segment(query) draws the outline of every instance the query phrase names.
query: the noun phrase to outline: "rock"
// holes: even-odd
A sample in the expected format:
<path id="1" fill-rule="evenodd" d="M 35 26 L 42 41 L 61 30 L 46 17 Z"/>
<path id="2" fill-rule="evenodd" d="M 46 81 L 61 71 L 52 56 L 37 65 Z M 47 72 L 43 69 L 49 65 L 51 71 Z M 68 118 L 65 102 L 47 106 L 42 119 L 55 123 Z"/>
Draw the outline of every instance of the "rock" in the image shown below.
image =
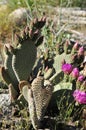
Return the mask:
<path id="1" fill-rule="evenodd" d="M 11 13 L 10 12 L 8 19 L 10 23 L 14 26 L 18 26 L 18 27 L 26 24 L 28 19 L 30 20 L 31 15 L 30 17 L 30 11 L 28 9 L 24 8 L 20 8 L 15 10 Z"/>
<path id="2" fill-rule="evenodd" d="M 5 114 L 10 112 L 10 106 L 9 108 L 10 104 L 10 95 L 8 94 L 0 94 L 0 107 L 2 110 L 4 115 Z"/>

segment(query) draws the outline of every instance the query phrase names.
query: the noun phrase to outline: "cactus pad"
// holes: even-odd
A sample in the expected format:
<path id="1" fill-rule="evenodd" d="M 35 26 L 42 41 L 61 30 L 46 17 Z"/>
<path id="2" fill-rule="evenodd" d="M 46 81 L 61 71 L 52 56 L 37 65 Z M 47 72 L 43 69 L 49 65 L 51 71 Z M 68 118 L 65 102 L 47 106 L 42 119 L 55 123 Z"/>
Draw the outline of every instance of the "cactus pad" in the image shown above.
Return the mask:
<path id="1" fill-rule="evenodd" d="M 22 44 L 24 45 L 20 45 L 18 49 L 16 51 L 13 56 L 12 62 L 12 66 L 16 76 L 18 80 L 18 81 L 23 80 L 28 80 L 29 74 L 30 76 L 31 71 L 36 59 L 36 48 L 34 44 L 33 43 L 33 42 L 27 40 L 23 42 L 26 42 Z"/>
<path id="2" fill-rule="evenodd" d="M 20 84 L 21 91 L 27 101 L 29 105 L 29 110 L 32 123 L 34 127 L 35 128 L 39 128 L 41 125 L 41 121 L 42 121 L 46 111 L 46 109 L 48 105 L 51 98 L 53 89 L 52 88 L 52 84 L 51 86 L 49 82 L 48 86 L 47 83 L 44 87 L 44 78 L 41 76 L 36 76 L 38 77 L 34 79 L 31 85 L 31 86 L 30 88 L 29 83 L 25 84 L 25 81 L 21 81 Z"/>
<path id="3" fill-rule="evenodd" d="M 14 87 L 15 85 L 15 89 L 18 91 L 19 91 L 18 86 L 18 81 L 13 70 L 12 65 L 12 60 L 13 54 L 11 53 L 11 49 L 14 47 L 10 46 L 12 45 L 6 44 L 4 47 L 6 55 L 5 57 L 4 64 L 5 69 L 9 75 L 11 79 L 10 84 L 11 82 Z"/>

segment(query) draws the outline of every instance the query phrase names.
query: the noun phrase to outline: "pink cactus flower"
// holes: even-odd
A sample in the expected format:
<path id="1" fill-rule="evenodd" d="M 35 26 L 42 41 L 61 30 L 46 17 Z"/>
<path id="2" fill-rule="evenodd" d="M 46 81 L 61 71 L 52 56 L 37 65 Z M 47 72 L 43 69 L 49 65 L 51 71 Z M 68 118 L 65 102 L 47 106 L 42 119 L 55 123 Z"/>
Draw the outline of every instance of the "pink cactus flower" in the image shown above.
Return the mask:
<path id="1" fill-rule="evenodd" d="M 78 78 L 79 74 L 79 72 L 78 68 L 74 68 L 71 73 L 71 76 L 74 78 Z"/>
<path id="2" fill-rule="evenodd" d="M 66 74 L 70 74 L 71 73 L 73 68 L 71 64 L 66 63 L 62 65 L 62 71 Z"/>
<path id="3" fill-rule="evenodd" d="M 75 90 L 73 94 L 74 99 L 79 103 L 82 104 L 86 104 L 86 92 L 78 90 Z"/>

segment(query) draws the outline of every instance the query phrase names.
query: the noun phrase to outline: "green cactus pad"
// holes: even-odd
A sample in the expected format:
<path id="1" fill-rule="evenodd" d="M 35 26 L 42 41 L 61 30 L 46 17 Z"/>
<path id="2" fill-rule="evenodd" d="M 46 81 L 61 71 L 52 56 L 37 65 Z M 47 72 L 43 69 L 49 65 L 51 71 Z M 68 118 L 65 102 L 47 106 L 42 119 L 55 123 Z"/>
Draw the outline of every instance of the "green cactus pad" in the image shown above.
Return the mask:
<path id="1" fill-rule="evenodd" d="M 12 66 L 16 76 L 18 80 L 18 81 L 23 80 L 28 80 L 28 78 L 30 74 L 36 59 L 36 48 L 32 41 L 27 39 L 28 40 L 23 41 L 25 42 L 21 44 L 17 49 L 13 56 L 12 61 Z"/>
<path id="2" fill-rule="evenodd" d="M 32 87 L 31 87 L 33 94 L 33 96 L 35 104 L 37 116 L 39 121 L 41 121 L 43 118 L 47 107 L 51 97 L 52 93 L 52 87 L 50 85 L 45 87 L 44 84 L 44 78 L 40 76 L 37 77 L 37 79 L 36 77 L 32 83 Z"/>
<path id="3" fill-rule="evenodd" d="M 27 101 L 29 106 L 29 111 L 31 120 L 34 128 L 36 129 L 40 127 L 41 125 L 41 121 L 43 120 L 44 116 L 45 113 L 50 100 L 52 95 L 52 92 L 53 90 L 51 85 L 49 81 L 44 87 L 44 78 L 41 76 L 36 76 L 38 77 L 34 79 L 31 85 L 26 81 L 20 81 L 19 87 L 21 91 L 21 92 Z M 40 75 L 40 72 L 39 73 Z"/>
<path id="4" fill-rule="evenodd" d="M 64 83 L 60 83 L 54 86 L 54 88 L 53 92 L 60 91 L 58 90 L 65 89 L 72 90 L 72 83 L 68 82 Z"/>
<path id="5" fill-rule="evenodd" d="M 14 87 L 15 85 L 15 89 L 18 91 L 19 90 L 17 84 L 18 86 L 18 81 L 13 70 L 12 65 L 12 60 L 13 54 L 12 53 L 8 51 L 8 53 L 6 53 L 4 64 L 4 66 L 11 79 L 11 82 Z M 8 49 L 10 49 L 9 47 Z"/>
<path id="6" fill-rule="evenodd" d="M 67 63 L 71 63 L 71 54 L 62 53 L 61 55 L 56 55 L 56 57 L 54 59 L 54 65 L 53 65 L 55 69 L 56 73 L 58 70 L 58 72 L 61 71 L 62 62 L 65 58 L 65 60 Z"/>
<path id="7" fill-rule="evenodd" d="M 34 20 L 33 24 L 33 28 L 37 28 L 40 29 L 45 25 L 46 21 L 46 17 L 42 17 L 40 20 L 36 19 Z"/>
<path id="8" fill-rule="evenodd" d="M 9 93 L 11 98 L 11 102 L 15 102 L 13 101 L 17 100 L 19 93 L 17 92 L 12 84 L 9 84 L 8 88 L 9 86 Z"/>
<path id="9" fill-rule="evenodd" d="M 53 68 L 49 68 L 47 71 L 46 73 L 45 71 L 44 78 L 44 79 L 48 79 L 53 75 L 54 71 L 54 69 Z"/>
<path id="10" fill-rule="evenodd" d="M 31 85 L 27 82 L 29 81 L 22 80 L 24 81 L 20 81 L 19 84 L 19 88 L 21 92 L 24 96 L 24 97 L 28 103 L 29 100 L 28 95 L 28 92 L 31 87 Z"/>
<path id="11" fill-rule="evenodd" d="M 26 81 L 20 81 L 19 86 L 20 89 L 24 97 L 28 103 L 29 110 L 30 116 L 31 121 L 34 128 L 35 129 L 37 129 L 39 126 L 40 125 L 37 117 L 35 104 L 33 96 L 33 93 L 31 89 L 31 85 Z"/>
<path id="12" fill-rule="evenodd" d="M 43 40 L 43 36 L 41 36 L 41 29 L 44 25 L 46 20 L 44 19 L 46 18 L 41 18 L 43 19 L 34 22 L 31 27 L 29 31 L 27 28 L 26 26 L 26 28 L 23 32 L 22 36 L 18 36 L 18 45 L 16 49 L 16 53 L 15 51 L 12 58 L 12 66 L 15 74 L 18 80 L 18 81 L 27 80 L 28 80 L 29 77 L 33 67 L 35 63 L 37 53 L 37 49 L 36 47 L 41 44 Z"/>
<path id="13" fill-rule="evenodd" d="M 1 70 L 0 74 L 1 73 L 2 80 L 8 85 L 12 82 L 11 78 L 8 73 L 6 69 L 3 67 L 2 66 L 0 72 Z"/>

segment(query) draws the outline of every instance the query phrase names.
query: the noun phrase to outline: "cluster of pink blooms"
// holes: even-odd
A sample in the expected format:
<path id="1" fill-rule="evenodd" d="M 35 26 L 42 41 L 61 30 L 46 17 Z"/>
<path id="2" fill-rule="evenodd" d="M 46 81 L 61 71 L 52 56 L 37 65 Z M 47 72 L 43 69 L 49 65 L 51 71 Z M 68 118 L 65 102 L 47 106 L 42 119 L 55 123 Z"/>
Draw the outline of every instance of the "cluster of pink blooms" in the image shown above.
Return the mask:
<path id="1" fill-rule="evenodd" d="M 77 102 L 79 102 L 81 104 L 86 104 L 86 92 L 78 90 L 75 90 L 73 94 L 73 96 Z"/>
<path id="2" fill-rule="evenodd" d="M 73 68 L 74 67 L 70 64 L 66 63 L 62 65 L 62 72 L 63 70 L 64 74 L 68 74 L 69 76 L 69 74 L 74 78 L 81 82 L 83 81 L 85 77 L 79 73 L 79 69 L 77 67 Z"/>
<path id="3" fill-rule="evenodd" d="M 73 47 L 74 50 L 78 50 L 78 55 L 84 55 L 84 50 L 83 46 L 79 47 L 79 43 L 77 41 Z"/>
<path id="4" fill-rule="evenodd" d="M 77 68 L 72 68 L 74 67 L 70 64 L 66 63 L 62 65 L 62 70 L 64 73 L 65 74 L 70 75 L 74 78 L 72 79 L 76 79 L 77 81 L 82 83 L 82 82 L 86 82 L 86 81 L 84 81 L 85 77 L 79 73 L 79 69 Z M 75 90 L 73 94 L 73 96 L 75 99 L 75 100 L 81 104 L 86 104 L 86 92 L 78 90 Z"/>

